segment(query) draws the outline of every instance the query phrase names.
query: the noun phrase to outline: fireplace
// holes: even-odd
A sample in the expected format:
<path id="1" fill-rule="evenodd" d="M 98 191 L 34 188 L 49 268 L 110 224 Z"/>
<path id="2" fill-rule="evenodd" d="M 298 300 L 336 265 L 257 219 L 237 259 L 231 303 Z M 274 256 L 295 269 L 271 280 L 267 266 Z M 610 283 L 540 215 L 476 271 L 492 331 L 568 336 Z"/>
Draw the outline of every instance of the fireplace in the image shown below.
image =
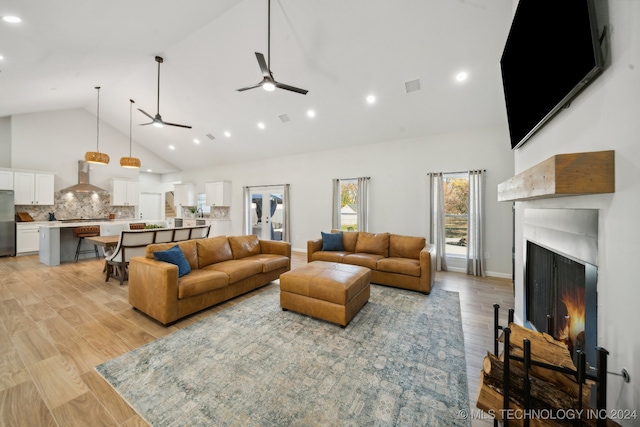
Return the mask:
<path id="1" fill-rule="evenodd" d="M 558 340 L 565 342 L 574 355 L 577 350 L 585 351 L 588 365 L 596 366 L 597 325 L 597 210 L 583 209 L 525 209 L 524 227 L 524 263 L 525 267 L 524 316 L 529 328 L 548 333 Z"/>

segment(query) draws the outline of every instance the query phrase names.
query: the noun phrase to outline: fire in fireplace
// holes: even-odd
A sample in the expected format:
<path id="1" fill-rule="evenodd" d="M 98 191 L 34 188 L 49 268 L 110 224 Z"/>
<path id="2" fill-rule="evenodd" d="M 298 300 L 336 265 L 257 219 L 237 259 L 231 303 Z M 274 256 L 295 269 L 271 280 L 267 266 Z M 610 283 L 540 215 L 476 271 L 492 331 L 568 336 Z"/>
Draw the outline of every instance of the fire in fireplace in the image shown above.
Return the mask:
<path id="1" fill-rule="evenodd" d="M 595 366 L 596 360 L 595 348 L 597 344 L 597 292 L 596 288 L 597 266 L 577 260 L 532 242 L 528 240 L 526 253 L 525 296 L 525 317 L 530 327 L 536 330 L 548 333 L 558 340 L 565 342 L 573 355 L 578 350 L 585 351 L 587 361 L 591 366 Z"/>

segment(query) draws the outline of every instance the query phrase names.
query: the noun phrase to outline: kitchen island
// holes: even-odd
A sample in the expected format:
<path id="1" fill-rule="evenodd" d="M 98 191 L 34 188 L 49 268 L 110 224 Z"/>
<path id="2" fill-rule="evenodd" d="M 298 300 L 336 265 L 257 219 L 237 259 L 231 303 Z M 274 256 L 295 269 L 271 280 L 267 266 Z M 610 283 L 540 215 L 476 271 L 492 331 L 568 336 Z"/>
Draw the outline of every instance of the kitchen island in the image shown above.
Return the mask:
<path id="1" fill-rule="evenodd" d="M 39 256 L 40 262 L 50 266 L 60 265 L 61 262 L 71 261 L 75 259 L 75 253 L 78 242 L 78 238 L 73 235 L 73 228 L 83 226 L 94 226 L 118 224 L 126 225 L 143 222 L 147 224 L 166 224 L 166 221 L 154 221 L 130 219 L 120 219 L 116 220 L 95 220 L 63 221 L 53 221 L 41 224 L 39 230 Z M 93 254 L 80 254 L 80 258 L 90 258 L 96 256 Z M 91 244 L 85 241 L 86 249 Z"/>

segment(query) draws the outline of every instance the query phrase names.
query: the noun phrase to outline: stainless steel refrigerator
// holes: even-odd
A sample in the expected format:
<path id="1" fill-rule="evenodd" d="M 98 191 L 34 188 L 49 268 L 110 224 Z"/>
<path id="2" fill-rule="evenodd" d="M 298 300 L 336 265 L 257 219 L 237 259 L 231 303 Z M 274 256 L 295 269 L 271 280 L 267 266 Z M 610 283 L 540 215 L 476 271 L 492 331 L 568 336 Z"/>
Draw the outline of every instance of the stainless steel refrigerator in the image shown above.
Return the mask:
<path id="1" fill-rule="evenodd" d="M 0 190 L 0 256 L 16 256 L 16 251 L 15 247 L 16 245 L 15 234 L 16 230 L 15 221 L 14 190 Z"/>

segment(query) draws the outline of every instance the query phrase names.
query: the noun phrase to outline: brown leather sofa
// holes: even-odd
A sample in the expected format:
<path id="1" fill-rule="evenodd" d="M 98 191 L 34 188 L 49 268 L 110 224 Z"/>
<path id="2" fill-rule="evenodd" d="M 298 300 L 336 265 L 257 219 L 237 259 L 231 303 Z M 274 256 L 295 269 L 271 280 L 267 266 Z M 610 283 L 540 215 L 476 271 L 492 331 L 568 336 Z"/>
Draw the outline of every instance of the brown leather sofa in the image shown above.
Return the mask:
<path id="1" fill-rule="evenodd" d="M 263 286 L 279 278 L 282 273 L 290 270 L 291 262 L 291 244 L 286 242 L 259 240 L 256 235 L 227 237 L 223 236 L 172 243 L 153 244 L 147 246 L 145 257 L 132 257 L 129 264 L 129 304 L 165 325 L 172 323 L 183 317 Z M 153 252 L 164 251 L 178 244 L 190 266 L 191 272 L 178 278 L 178 266 L 171 263 L 155 260 Z"/>
<path id="2" fill-rule="evenodd" d="M 406 236 L 387 233 L 343 232 L 342 238 L 343 250 L 323 250 L 323 239 L 318 239 L 307 241 L 307 261 L 327 261 L 362 266 L 371 269 L 371 282 L 401 288 L 418 291 L 426 294 L 430 293 L 435 277 L 435 249 L 434 245 L 426 243 L 426 239 L 422 237 Z"/>

